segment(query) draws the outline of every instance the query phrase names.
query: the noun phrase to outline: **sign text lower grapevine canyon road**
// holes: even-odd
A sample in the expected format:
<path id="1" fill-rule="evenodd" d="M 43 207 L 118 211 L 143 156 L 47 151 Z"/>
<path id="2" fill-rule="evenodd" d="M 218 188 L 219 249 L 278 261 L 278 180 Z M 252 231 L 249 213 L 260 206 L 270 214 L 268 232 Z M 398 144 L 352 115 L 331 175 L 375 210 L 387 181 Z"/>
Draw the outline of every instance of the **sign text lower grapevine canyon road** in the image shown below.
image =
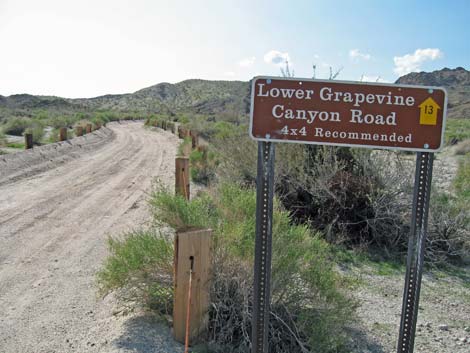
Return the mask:
<path id="1" fill-rule="evenodd" d="M 366 147 L 430 152 L 439 150 L 442 146 L 447 102 L 446 92 L 443 88 L 384 84 L 373 84 L 357 82 L 331 81 L 270 77 L 254 77 L 252 84 L 250 134 L 256 140 L 278 142 L 289 142 Z"/>

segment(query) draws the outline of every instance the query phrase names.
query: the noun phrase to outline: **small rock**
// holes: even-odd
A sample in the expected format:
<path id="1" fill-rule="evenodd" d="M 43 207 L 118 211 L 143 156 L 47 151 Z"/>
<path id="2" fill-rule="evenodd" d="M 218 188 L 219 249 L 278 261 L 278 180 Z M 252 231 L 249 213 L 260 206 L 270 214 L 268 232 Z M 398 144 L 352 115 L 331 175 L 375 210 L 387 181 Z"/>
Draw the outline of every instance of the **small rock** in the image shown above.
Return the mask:
<path id="1" fill-rule="evenodd" d="M 460 340 L 458 341 L 465 343 L 466 341 L 466 337 L 462 337 L 458 339 Z"/>
<path id="2" fill-rule="evenodd" d="M 449 329 L 448 325 L 444 324 L 440 324 L 439 326 L 438 324 L 438 329 L 442 331 L 448 331 Z"/>

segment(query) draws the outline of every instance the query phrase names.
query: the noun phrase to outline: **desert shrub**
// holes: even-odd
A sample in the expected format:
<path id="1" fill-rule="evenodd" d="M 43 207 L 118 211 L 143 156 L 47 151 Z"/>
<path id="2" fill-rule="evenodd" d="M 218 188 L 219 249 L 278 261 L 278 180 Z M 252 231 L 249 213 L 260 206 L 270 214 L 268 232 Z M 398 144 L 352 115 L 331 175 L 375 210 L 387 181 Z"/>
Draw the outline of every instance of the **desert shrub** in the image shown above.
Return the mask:
<path id="1" fill-rule="evenodd" d="M 194 182 L 201 183 L 207 185 L 215 179 L 215 172 L 217 164 L 215 153 L 211 150 L 209 146 L 200 146 L 199 148 L 192 151 L 189 157 L 190 159 L 190 166 L 191 178 Z"/>
<path id="2" fill-rule="evenodd" d="M 43 124 L 38 121 L 34 120 L 33 120 L 25 131 L 25 133 L 31 133 L 33 137 L 33 143 L 38 144 L 40 144 L 44 136 L 44 128 Z"/>
<path id="3" fill-rule="evenodd" d="M 250 352 L 253 279 L 253 264 L 256 196 L 254 191 L 231 184 L 225 184 L 209 193 L 203 194 L 188 201 L 161 188 L 157 188 L 152 195 L 151 202 L 157 222 L 155 227 L 168 224 L 176 229 L 213 228 L 214 238 L 213 268 L 218 268 L 212 273 L 211 300 L 207 338 L 213 352 Z M 352 321 L 355 302 L 344 295 L 342 288 L 346 282 L 335 270 L 330 258 L 329 246 L 306 225 L 292 225 L 287 214 L 276 201 L 273 230 L 272 299 L 269 334 L 270 352 L 323 352 L 339 352 L 347 337 L 345 326 Z M 168 281 L 169 269 L 172 265 L 171 250 L 172 242 L 162 234 L 149 236 L 144 232 L 130 234 L 129 239 L 110 240 L 111 255 L 98 277 L 104 292 L 121 287 L 136 289 L 126 292 L 134 298 L 152 298 L 153 307 L 166 314 L 171 304 L 172 282 Z M 149 240 L 156 245 L 135 246 Z M 163 248 L 162 253 L 146 249 Z"/>
<path id="4" fill-rule="evenodd" d="M 101 292 L 105 293 L 117 288 L 124 288 L 120 293 L 125 300 L 138 299 L 143 301 L 147 306 L 164 314 L 172 314 L 172 297 L 173 269 L 172 265 L 173 257 L 173 245 L 169 238 L 153 229 L 133 232 L 122 238 L 110 238 L 107 243 L 111 255 L 106 260 L 102 269 L 97 275 Z"/>
<path id="5" fill-rule="evenodd" d="M 445 264 L 449 262 L 457 264 L 470 261 L 470 219 L 469 210 L 464 208 L 461 199 L 452 195 L 440 192 L 434 190 L 431 201 L 430 210 L 428 232 L 428 237 L 426 245 L 426 260 L 434 264 Z"/>
<path id="6" fill-rule="evenodd" d="M 465 201 L 470 201 L 470 153 L 465 156 L 465 159 L 461 160 L 459 164 L 454 182 L 454 187 L 457 194 L 459 198 Z M 467 203 L 467 210 L 470 208 Z"/>
<path id="7" fill-rule="evenodd" d="M 470 119 L 448 119 L 446 122 L 445 134 L 445 138 L 446 144 L 452 145 L 464 140 L 470 139 Z"/>
<path id="8" fill-rule="evenodd" d="M 461 155 L 470 154 L 470 139 L 468 139 L 461 142 L 456 146 L 455 150 L 455 154 L 457 155 Z"/>
<path id="9" fill-rule="evenodd" d="M 0 129 L 0 147 L 6 146 L 7 142 L 7 140 L 4 133 Z"/>
<path id="10" fill-rule="evenodd" d="M 58 117 L 54 118 L 48 119 L 48 125 L 55 129 L 59 129 L 65 127 L 67 127 L 71 125 L 71 119 L 70 119 L 66 117 Z"/>
<path id="11" fill-rule="evenodd" d="M 314 228 L 322 231 L 328 241 L 353 246 L 374 246 L 383 248 L 387 251 L 393 249 L 403 250 L 406 245 L 406 234 L 408 222 L 404 223 L 404 216 L 411 201 L 406 195 L 411 195 L 411 169 L 404 167 L 399 154 L 390 152 L 374 152 L 364 149 L 355 149 L 321 146 L 310 146 L 290 144 L 276 144 L 275 178 L 276 190 L 284 206 L 299 223 L 311 223 Z M 221 163 L 218 173 L 222 179 L 254 185 L 256 176 L 257 144 L 246 137 L 246 133 L 239 132 L 214 141 Z"/>
<path id="12" fill-rule="evenodd" d="M 31 126 L 32 121 L 30 120 L 32 119 L 17 117 L 16 118 L 10 119 L 3 127 L 3 129 L 4 133 L 17 136 L 22 136 L 26 129 Z"/>

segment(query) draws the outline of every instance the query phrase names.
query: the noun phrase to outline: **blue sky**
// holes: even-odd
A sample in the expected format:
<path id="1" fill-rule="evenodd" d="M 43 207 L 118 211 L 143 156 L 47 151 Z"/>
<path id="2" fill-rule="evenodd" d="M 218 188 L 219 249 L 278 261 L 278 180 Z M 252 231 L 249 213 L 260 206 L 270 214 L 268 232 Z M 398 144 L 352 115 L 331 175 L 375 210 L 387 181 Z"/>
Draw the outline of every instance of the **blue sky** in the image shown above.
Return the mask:
<path id="1" fill-rule="evenodd" d="M 402 74 L 412 71 L 430 71 L 447 67 L 453 68 L 459 66 L 470 69 L 470 25 L 468 20 L 470 1 L 463 0 L 393 1 L 366 0 L 346 1 L 288 1 L 208 0 L 204 1 L 120 0 L 68 0 L 0 0 L 0 34 L 2 52 L 0 56 L 0 95 L 18 93 L 49 94 L 70 97 L 88 97 L 110 93 L 126 93 L 161 82 L 176 82 L 190 78 L 248 80 L 255 75 L 280 75 L 280 64 L 288 58 L 297 77 L 312 77 L 312 65 L 316 65 L 316 78 L 328 78 L 330 66 L 335 70 L 343 68 L 338 78 L 344 80 L 381 80 L 392 83 Z"/>

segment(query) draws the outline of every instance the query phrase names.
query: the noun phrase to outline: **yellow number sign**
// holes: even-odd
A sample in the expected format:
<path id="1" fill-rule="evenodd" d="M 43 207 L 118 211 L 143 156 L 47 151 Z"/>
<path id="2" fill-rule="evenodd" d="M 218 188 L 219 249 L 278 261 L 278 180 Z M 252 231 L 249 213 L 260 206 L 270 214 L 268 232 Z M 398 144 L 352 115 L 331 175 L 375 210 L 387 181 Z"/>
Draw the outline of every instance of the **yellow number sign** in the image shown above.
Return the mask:
<path id="1" fill-rule="evenodd" d="M 438 109 L 442 109 L 441 108 L 431 97 L 429 97 L 419 105 L 420 111 L 420 124 L 423 125 L 436 125 L 437 123 L 437 115 Z"/>

